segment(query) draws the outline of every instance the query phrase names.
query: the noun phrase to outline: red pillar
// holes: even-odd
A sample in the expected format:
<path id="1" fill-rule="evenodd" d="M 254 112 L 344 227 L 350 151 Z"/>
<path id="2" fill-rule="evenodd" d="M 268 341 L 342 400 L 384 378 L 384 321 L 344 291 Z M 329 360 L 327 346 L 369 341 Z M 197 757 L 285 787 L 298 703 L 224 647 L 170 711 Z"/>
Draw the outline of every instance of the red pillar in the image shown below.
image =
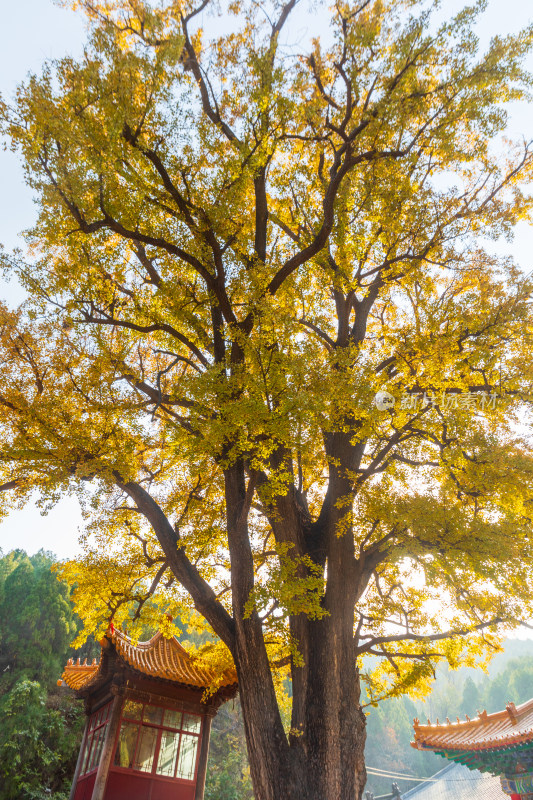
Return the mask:
<path id="1" fill-rule="evenodd" d="M 203 800 L 205 787 L 207 767 L 212 716 L 209 714 L 204 717 L 203 722 L 197 773 L 197 779 L 194 800 Z"/>
<path id="2" fill-rule="evenodd" d="M 106 729 L 105 738 L 92 795 L 91 800 L 103 800 L 104 798 L 108 775 L 121 716 L 122 706 L 122 698 L 118 693 L 114 698 L 109 722 Z"/>

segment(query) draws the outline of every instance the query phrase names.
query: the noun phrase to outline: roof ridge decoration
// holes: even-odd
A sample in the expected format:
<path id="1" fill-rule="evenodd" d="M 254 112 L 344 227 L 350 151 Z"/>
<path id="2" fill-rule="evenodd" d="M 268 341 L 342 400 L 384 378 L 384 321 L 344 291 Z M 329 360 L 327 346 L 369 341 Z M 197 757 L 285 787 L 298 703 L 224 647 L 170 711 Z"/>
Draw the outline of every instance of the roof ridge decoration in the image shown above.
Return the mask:
<path id="1" fill-rule="evenodd" d="M 110 637 L 114 643 L 118 640 L 122 641 L 133 646 L 137 649 L 149 649 L 155 646 L 160 639 L 167 641 L 172 641 L 185 657 L 192 660 L 193 658 L 174 635 L 170 637 L 165 637 L 161 631 L 157 631 L 149 640 L 143 641 L 136 640 L 125 632 L 110 626 L 106 635 L 109 639 Z"/>
<path id="2" fill-rule="evenodd" d="M 236 686 L 237 680 L 235 668 L 227 669 L 220 673 L 195 663 L 198 659 L 188 653 L 174 636 L 167 638 L 159 631 L 146 642 L 136 642 L 125 633 L 119 631 L 111 624 L 101 642 L 102 652 L 98 663 L 95 658 L 91 664 L 81 663 L 79 658 L 75 664 L 71 658 L 66 666 L 59 684 L 65 683 L 71 688 L 77 691 L 88 689 L 107 673 L 107 663 L 114 650 L 118 659 L 136 671 L 149 677 L 154 677 L 197 688 L 205 689 L 214 684 L 217 691 L 225 687 Z"/>
<path id="3" fill-rule="evenodd" d="M 518 710 L 513 702 L 508 702 L 506 705 L 506 710 L 513 725 L 516 725 L 518 721 Z"/>

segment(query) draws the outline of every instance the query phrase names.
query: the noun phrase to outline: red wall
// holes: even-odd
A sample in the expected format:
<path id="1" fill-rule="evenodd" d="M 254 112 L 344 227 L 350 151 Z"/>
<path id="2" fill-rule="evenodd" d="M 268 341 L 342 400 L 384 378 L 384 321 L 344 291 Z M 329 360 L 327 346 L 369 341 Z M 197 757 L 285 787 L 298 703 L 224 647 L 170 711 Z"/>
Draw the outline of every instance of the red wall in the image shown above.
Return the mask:
<path id="1" fill-rule="evenodd" d="M 91 800 L 92 793 L 96 777 L 96 772 L 94 772 L 89 775 L 85 776 L 78 780 L 76 787 L 76 791 L 74 796 L 74 800 Z"/>
<path id="2" fill-rule="evenodd" d="M 109 776 L 104 800 L 194 800 L 195 784 L 181 784 L 175 780 L 165 780 L 139 774 L 129 774 L 111 771 Z"/>
<path id="3" fill-rule="evenodd" d="M 175 780 L 158 779 L 151 776 L 145 776 L 140 773 L 128 774 L 123 771 L 117 772 L 111 770 L 109 776 L 104 800 L 194 800 L 195 785 L 179 783 Z M 96 776 L 96 772 L 80 779 L 77 784 L 74 800 L 91 800 Z"/>

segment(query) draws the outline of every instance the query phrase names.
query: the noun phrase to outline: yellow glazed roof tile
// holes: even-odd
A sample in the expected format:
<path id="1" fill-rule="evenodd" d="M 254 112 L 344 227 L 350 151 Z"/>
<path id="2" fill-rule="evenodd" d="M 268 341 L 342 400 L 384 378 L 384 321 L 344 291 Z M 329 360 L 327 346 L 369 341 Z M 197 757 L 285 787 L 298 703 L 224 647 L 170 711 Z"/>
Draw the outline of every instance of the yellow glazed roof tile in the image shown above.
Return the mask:
<path id="1" fill-rule="evenodd" d="M 95 676 L 99 668 L 99 663 L 94 659 L 92 663 L 88 664 L 86 659 L 82 664 L 79 658 L 76 662 L 72 659 L 69 659 L 62 676 L 62 679 L 58 681 L 58 685 L 65 683 L 72 689 L 79 690 Z"/>
<path id="2" fill-rule="evenodd" d="M 421 725 L 417 719 L 414 724 L 415 740 L 411 743 L 414 748 L 438 750 L 442 749 L 466 751 L 498 749 L 533 740 L 533 698 L 525 703 L 517 707 L 512 703 L 508 703 L 505 710 L 491 714 L 483 710 L 477 718 L 451 723 L 448 719 L 446 724 L 433 724 Z"/>
<path id="3" fill-rule="evenodd" d="M 102 653 L 98 664 L 95 659 L 91 664 L 76 662 L 70 659 L 66 666 L 61 680 L 74 690 L 79 690 L 89 685 L 101 670 L 103 661 L 103 651 L 112 643 L 119 658 L 131 667 L 144 675 L 160 678 L 193 687 L 205 688 L 216 682 L 218 688 L 234 686 L 237 682 L 235 669 L 226 670 L 222 675 L 217 675 L 213 671 L 200 667 L 177 640 L 174 636 L 168 640 L 159 632 L 148 641 L 135 644 L 127 635 L 111 627 L 102 643 Z"/>

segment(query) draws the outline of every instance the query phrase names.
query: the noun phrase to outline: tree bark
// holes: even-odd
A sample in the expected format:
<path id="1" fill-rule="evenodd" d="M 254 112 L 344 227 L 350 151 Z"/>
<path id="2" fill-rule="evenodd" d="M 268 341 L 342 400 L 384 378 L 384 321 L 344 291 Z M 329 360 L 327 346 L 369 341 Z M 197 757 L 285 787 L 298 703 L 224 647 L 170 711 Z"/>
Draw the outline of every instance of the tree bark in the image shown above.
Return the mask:
<path id="1" fill-rule="evenodd" d="M 248 608 L 254 585 L 254 568 L 247 521 L 246 496 L 244 466 L 238 460 L 225 474 L 226 509 L 232 580 L 232 601 L 235 624 L 235 644 L 233 652 L 239 682 L 241 703 L 248 750 L 251 755 L 250 766 L 256 800 L 296 800 L 295 788 L 290 788 L 289 748 L 279 711 L 260 618 L 256 610 Z"/>
<path id="2" fill-rule="evenodd" d="M 234 550 L 232 554 L 232 584 L 244 593 L 234 593 L 234 615 L 236 623 L 236 649 L 234 655 L 239 678 L 241 700 L 252 778 L 257 800 L 359 800 L 366 781 L 364 763 L 365 717 L 360 707 L 360 685 L 356 662 L 354 635 L 354 608 L 360 590 L 351 524 L 346 524 L 346 514 L 351 519 L 350 506 L 337 506 L 336 499 L 349 496 L 352 487 L 344 472 L 335 467 L 330 475 L 331 494 L 322 516 L 320 533 L 326 553 L 328 578 L 323 600 L 325 615 L 319 620 L 310 620 L 303 613 L 290 618 L 291 632 L 297 641 L 305 665 L 292 668 L 293 699 L 292 730 L 288 740 L 283 733 L 265 648 L 261 623 L 256 613 L 244 614 L 244 606 L 253 588 L 253 571 L 245 569 L 244 562 L 251 563 L 251 554 Z M 297 521 L 282 501 L 277 508 L 277 538 L 293 542 L 300 553 L 303 539 L 296 530 Z M 227 509 L 237 509 L 244 496 L 244 481 L 227 475 L 226 490 Z M 244 528 L 237 534 L 235 527 L 244 526 L 246 515 L 235 511 L 228 519 L 228 529 L 233 531 L 233 541 L 250 544 Z M 346 440 L 341 443 L 344 447 L 343 460 L 352 463 L 359 455 Z"/>
<path id="3" fill-rule="evenodd" d="M 326 447 L 331 458 L 328 491 L 319 520 L 312 529 L 299 508 L 294 491 L 278 499 L 272 518 L 272 527 L 277 540 L 292 543 L 297 554 L 308 553 L 322 567 L 327 578 L 323 599 L 324 617 L 314 620 L 301 613 L 290 618 L 290 628 L 304 662 L 302 666 L 292 665 L 292 726 L 288 748 L 276 743 L 277 706 L 268 707 L 271 695 L 265 688 L 271 680 L 268 664 L 261 665 L 254 639 L 264 647 L 259 625 L 252 636 L 242 625 L 243 637 L 239 636 L 241 626 L 236 614 L 238 648 L 235 655 L 241 688 L 240 696 L 243 711 L 252 777 L 257 800 L 360 800 L 366 781 L 364 751 L 366 736 L 366 719 L 360 705 L 360 681 L 356 663 L 356 646 L 354 636 L 354 609 L 364 583 L 355 553 L 351 515 L 353 492 L 349 473 L 360 464 L 364 444 L 352 445 L 350 434 L 334 434 L 326 437 Z M 271 754 L 265 753 L 264 735 L 268 731 L 266 745 Z"/>
<path id="4" fill-rule="evenodd" d="M 290 746 L 273 735 L 277 727 L 277 710 L 266 702 L 260 672 L 255 670 L 253 658 L 249 655 L 246 663 L 239 657 L 240 697 L 244 721 L 250 767 L 256 800 L 359 800 L 365 785 L 364 749 L 366 736 L 365 717 L 359 705 L 359 676 L 348 654 L 339 653 L 330 646 L 334 632 L 325 620 L 321 620 L 310 624 L 311 645 L 306 697 L 304 702 L 305 726 L 300 736 L 291 736 Z"/>

